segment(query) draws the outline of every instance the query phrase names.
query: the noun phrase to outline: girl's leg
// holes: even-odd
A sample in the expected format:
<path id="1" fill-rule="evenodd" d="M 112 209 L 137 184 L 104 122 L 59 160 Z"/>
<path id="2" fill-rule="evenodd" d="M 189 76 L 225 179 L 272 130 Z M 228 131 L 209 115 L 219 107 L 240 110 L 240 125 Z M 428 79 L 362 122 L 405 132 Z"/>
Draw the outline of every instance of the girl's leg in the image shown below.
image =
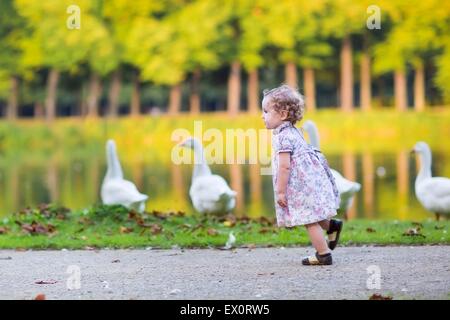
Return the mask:
<path id="1" fill-rule="evenodd" d="M 325 219 L 327 220 L 323 220 L 319 222 L 318 222 L 320 226 L 321 226 L 323 230 L 328 231 L 330 228 L 330 219 Z"/>
<path id="2" fill-rule="evenodd" d="M 310 224 L 306 225 L 306 228 L 313 246 L 320 255 L 322 255 L 328 253 L 329 251 L 328 245 L 326 241 L 324 236 L 322 227 L 317 223 L 312 223 L 314 224 Z"/>

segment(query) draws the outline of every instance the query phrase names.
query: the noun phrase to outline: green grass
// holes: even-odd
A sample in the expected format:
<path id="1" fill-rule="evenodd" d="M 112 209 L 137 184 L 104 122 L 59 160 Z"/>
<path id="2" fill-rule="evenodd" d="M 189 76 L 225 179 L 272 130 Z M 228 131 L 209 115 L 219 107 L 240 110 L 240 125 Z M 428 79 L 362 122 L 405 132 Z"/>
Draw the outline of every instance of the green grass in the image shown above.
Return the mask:
<path id="1" fill-rule="evenodd" d="M 235 247 L 305 246 L 310 244 L 304 228 L 298 227 L 289 229 L 277 227 L 272 219 L 262 218 L 253 220 L 231 216 L 220 218 L 194 215 L 188 216 L 181 212 L 173 213 L 163 213 L 157 212 L 138 214 L 120 206 L 96 206 L 80 211 L 74 211 L 50 205 L 45 205 L 35 209 L 28 209 L 5 218 L 0 224 L 0 249 L 57 249 L 126 248 L 170 248 L 174 246 L 185 248 L 223 247 L 231 231 L 236 237 Z M 341 245 L 405 245 L 450 244 L 448 232 L 450 222 L 429 220 L 420 222 L 351 220 L 345 223 L 344 230 L 341 235 Z M 416 235 L 404 235 L 410 233 Z"/>

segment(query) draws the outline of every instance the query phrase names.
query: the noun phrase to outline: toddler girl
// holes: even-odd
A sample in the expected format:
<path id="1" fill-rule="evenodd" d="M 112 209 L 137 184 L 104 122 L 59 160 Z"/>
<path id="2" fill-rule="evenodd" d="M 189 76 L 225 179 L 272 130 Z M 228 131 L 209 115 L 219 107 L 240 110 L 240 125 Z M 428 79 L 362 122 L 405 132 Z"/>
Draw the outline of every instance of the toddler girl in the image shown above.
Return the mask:
<path id="1" fill-rule="evenodd" d="M 316 251 L 315 255 L 304 258 L 301 264 L 308 265 L 332 265 L 331 251 L 336 247 L 342 227 L 342 221 L 330 218 L 337 214 L 336 210 L 339 206 L 339 194 L 326 160 L 320 151 L 314 148 L 305 141 L 302 133 L 295 127 L 295 123 L 303 118 L 304 110 L 304 101 L 302 95 L 287 85 L 283 85 L 269 91 L 265 90 L 262 104 L 265 127 L 273 130 L 273 159 L 272 163 L 276 213 L 278 226 L 291 227 L 301 225 L 305 225 L 312 244 Z M 328 238 L 328 244 L 324 237 L 323 230 L 327 230 Z"/>

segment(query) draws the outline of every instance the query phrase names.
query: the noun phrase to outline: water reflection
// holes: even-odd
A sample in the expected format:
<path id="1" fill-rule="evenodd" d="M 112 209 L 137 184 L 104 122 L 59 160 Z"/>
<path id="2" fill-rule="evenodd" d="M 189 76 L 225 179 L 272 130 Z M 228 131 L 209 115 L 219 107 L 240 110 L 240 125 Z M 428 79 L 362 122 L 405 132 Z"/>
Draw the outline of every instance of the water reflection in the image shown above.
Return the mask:
<path id="1" fill-rule="evenodd" d="M 365 216 L 368 218 L 374 218 L 374 204 L 375 206 L 374 197 L 374 166 L 373 157 L 371 153 L 365 152 L 362 156 L 362 168 L 363 176 L 361 181 L 362 183 L 362 194 L 364 206 Z"/>
<path id="2" fill-rule="evenodd" d="M 106 168 L 105 160 L 99 155 L 74 159 L 69 157 L 62 159 L 52 158 L 44 162 L 34 162 L 28 159 L 0 164 L 0 215 L 5 215 L 31 205 L 36 205 L 43 202 L 53 202 L 77 209 L 86 207 L 100 201 L 99 191 Z M 348 218 L 391 219 L 421 219 L 433 216 L 421 207 L 414 195 L 414 182 L 417 170 L 416 160 L 407 151 L 402 149 L 393 154 L 355 153 L 350 152 L 327 155 L 331 167 L 339 171 L 347 178 L 362 183 L 362 188 L 355 198 L 354 204 L 348 213 Z M 160 163 L 147 163 L 140 159 L 132 161 L 121 161 L 126 178 L 134 181 L 140 191 L 149 195 L 148 210 L 183 210 L 189 212 L 193 211 L 188 194 L 191 181 L 192 167 L 188 165 L 179 165 Z M 211 165 L 212 171 L 224 177 L 238 194 L 235 214 L 255 217 L 263 215 L 274 216 L 273 203 L 272 177 L 259 175 L 261 166 L 257 164 L 247 165 Z M 444 176 L 450 172 L 450 153 L 433 152 L 433 174 Z"/>

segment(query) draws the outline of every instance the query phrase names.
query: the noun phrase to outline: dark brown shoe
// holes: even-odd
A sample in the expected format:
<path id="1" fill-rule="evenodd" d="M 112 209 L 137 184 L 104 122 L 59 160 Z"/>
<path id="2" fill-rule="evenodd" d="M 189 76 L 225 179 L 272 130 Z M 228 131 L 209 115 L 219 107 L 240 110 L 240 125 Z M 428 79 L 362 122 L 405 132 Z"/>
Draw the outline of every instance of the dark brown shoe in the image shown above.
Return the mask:
<path id="1" fill-rule="evenodd" d="M 335 219 L 331 219 L 330 222 L 330 227 L 328 231 L 327 230 L 328 240 L 328 247 L 332 250 L 334 250 L 338 243 L 340 235 L 341 232 L 343 227 L 343 223 L 341 220 Z"/>
<path id="2" fill-rule="evenodd" d="M 331 253 L 328 253 L 321 255 L 316 252 L 314 256 L 310 256 L 303 259 L 302 262 L 303 265 L 332 265 L 332 257 Z"/>

